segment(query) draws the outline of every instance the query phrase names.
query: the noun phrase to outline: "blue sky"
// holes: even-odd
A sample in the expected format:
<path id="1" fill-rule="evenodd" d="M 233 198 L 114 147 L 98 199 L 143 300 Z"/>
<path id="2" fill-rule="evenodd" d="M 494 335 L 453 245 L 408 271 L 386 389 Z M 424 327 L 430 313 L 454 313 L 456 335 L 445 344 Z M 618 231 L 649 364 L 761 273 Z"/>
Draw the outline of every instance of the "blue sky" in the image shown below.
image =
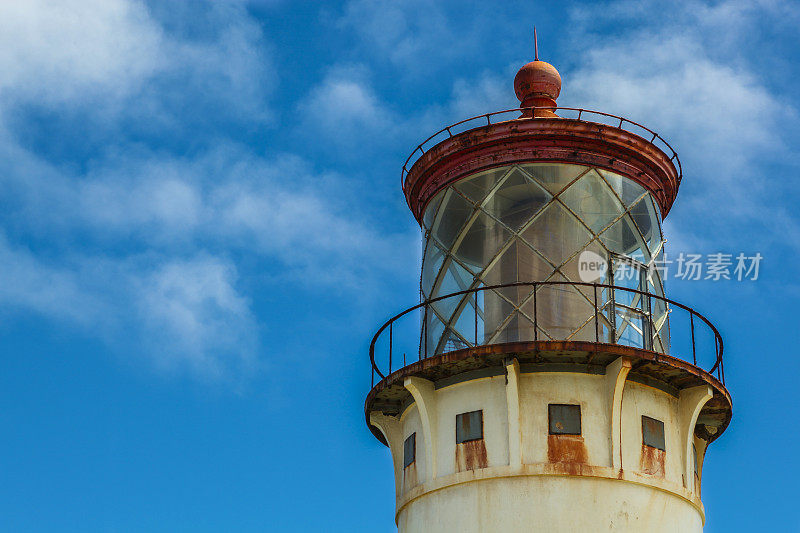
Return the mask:
<path id="1" fill-rule="evenodd" d="M 605 110 L 644 123 L 664 135 L 681 155 L 685 178 L 665 230 L 670 252 L 763 254 L 760 278 L 753 282 L 668 281 L 668 294 L 710 317 L 726 339 L 726 380 L 734 398 L 734 423 L 712 447 L 703 472 L 708 532 L 799 529 L 796 499 L 798 416 L 795 332 L 800 283 L 798 68 L 800 6 L 780 1 L 659 4 L 655 2 L 365 2 L 145 2 L 130 0 L 34 0 L 0 3 L 0 473 L 0 529 L 7 531 L 393 531 L 394 495 L 389 453 L 365 428 L 362 408 L 369 385 L 367 347 L 373 332 L 386 318 L 416 302 L 419 269 L 419 232 L 399 189 L 400 166 L 414 145 L 442 126 L 472 115 L 515 106 L 512 77 L 532 56 L 532 24 L 539 28 L 541 57 L 559 68 L 564 82 L 559 104 Z"/>

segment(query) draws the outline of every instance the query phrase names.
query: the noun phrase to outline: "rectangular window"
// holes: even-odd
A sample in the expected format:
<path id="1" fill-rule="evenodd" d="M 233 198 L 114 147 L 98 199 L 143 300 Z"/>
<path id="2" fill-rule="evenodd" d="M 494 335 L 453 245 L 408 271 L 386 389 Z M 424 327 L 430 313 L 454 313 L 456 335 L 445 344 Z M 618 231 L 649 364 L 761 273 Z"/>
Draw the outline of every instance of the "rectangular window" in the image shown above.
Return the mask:
<path id="1" fill-rule="evenodd" d="M 416 444 L 416 433 L 413 433 L 405 439 L 404 444 L 403 467 L 405 468 L 415 462 Z"/>
<path id="2" fill-rule="evenodd" d="M 456 442 L 461 443 L 471 441 L 483 439 L 483 429 L 482 410 L 458 414 L 456 417 Z"/>
<path id="3" fill-rule="evenodd" d="M 660 450 L 665 451 L 665 435 L 664 424 L 662 421 L 643 415 L 642 418 L 642 426 L 643 444 Z"/>
<path id="4" fill-rule="evenodd" d="M 549 434 L 554 435 L 581 435 L 581 418 L 580 405 L 558 404 L 548 404 L 549 428 Z"/>

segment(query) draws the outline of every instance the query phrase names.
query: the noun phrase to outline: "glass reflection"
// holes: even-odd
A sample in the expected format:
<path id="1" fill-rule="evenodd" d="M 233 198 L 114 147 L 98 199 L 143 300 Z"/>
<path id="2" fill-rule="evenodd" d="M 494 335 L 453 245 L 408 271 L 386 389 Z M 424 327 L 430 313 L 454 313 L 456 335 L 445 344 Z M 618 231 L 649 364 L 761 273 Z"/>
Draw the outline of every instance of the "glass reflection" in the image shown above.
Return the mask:
<path id="1" fill-rule="evenodd" d="M 664 256 L 659 209 L 650 194 L 635 181 L 602 169 L 576 165 L 533 163 L 502 167 L 474 174 L 439 192 L 422 214 L 426 240 L 421 279 L 422 295 L 429 299 L 476 287 L 518 282 L 581 282 L 580 252 L 592 251 L 609 264 L 608 272 L 595 281 L 663 296 L 663 281 L 652 265 Z M 543 285 L 534 293 L 532 286 L 517 286 L 452 297 L 429 305 L 419 346 L 431 355 L 475 345 L 538 339 L 571 340 L 598 340 L 654 348 L 665 352 L 669 345 L 669 323 L 667 306 L 660 301 L 650 309 L 647 298 L 621 290 L 610 291 L 589 286 Z M 637 269 L 632 280 L 614 279 L 616 258 L 631 258 Z"/>

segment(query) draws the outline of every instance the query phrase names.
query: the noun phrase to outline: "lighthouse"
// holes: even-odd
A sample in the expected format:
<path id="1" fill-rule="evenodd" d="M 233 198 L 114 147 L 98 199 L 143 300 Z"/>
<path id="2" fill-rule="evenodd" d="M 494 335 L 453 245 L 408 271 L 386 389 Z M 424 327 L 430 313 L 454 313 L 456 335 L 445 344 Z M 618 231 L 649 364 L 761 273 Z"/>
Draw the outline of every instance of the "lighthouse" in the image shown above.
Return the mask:
<path id="1" fill-rule="evenodd" d="M 665 290 L 665 240 L 661 227 L 675 200 L 683 176 L 679 156 L 658 133 L 632 120 L 599 111 L 557 107 L 562 79 L 555 67 L 537 58 L 520 69 L 512 83 L 521 107 L 480 115 L 443 128 L 416 147 L 402 169 L 402 191 L 421 229 L 423 247 L 419 304 L 399 311 L 377 330 L 370 347 L 372 382 L 364 407 L 368 429 L 391 451 L 396 502 L 394 519 L 401 533 L 541 531 L 554 532 L 596 531 L 701 532 L 707 519 L 702 501 L 703 467 L 708 447 L 724 432 L 732 417 L 732 400 L 724 384 L 723 340 L 714 324 L 688 304 L 669 299 Z"/>

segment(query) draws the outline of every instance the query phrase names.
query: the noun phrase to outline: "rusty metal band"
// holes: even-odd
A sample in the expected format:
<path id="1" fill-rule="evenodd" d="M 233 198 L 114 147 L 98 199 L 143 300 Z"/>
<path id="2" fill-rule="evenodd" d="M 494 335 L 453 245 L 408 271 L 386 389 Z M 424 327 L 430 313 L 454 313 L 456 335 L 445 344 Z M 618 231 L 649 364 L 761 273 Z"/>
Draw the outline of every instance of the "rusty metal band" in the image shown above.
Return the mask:
<path id="1" fill-rule="evenodd" d="M 456 181 L 480 171 L 522 162 L 544 162 L 574 164 L 598 167 L 620 174 L 638 183 L 650 192 L 658 203 L 663 217 L 668 213 L 676 197 L 681 176 L 675 164 L 677 157 L 668 155 L 653 143 L 633 133 L 617 127 L 582 120 L 568 119 L 525 118 L 484 125 L 447 138 L 422 154 L 415 162 L 405 177 L 403 188 L 408 204 L 417 220 L 421 221 L 425 206 L 440 191 Z"/>

